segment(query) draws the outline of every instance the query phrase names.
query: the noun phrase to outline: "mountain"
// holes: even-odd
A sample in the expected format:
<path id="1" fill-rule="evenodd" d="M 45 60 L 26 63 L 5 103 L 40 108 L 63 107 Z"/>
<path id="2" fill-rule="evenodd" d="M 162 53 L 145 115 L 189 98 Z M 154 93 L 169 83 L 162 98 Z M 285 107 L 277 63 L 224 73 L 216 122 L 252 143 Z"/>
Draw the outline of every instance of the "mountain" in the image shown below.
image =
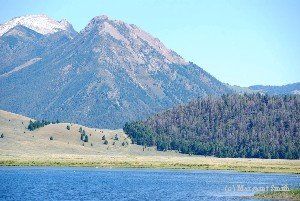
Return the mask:
<path id="1" fill-rule="evenodd" d="M 124 128 L 125 133 L 129 135 L 134 143 L 141 145 L 152 146 L 157 146 L 157 150 L 177 150 L 183 153 L 206 155 L 211 155 L 219 157 L 273 158 L 300 159 L 300 95 L 273 96 L 260 94 L 231 94 L 218 97 L 208 97 L 195 100 L 187 104 L 167 110 L 159 114 L 153 116 L 143 121 L 138 121 L 126 124 Z"/>
<path id="2" fill-rule="evenodd" d="M 66 20 L 56 21 L 52 19 L 45 15 L 27 15 L 25 16 L 17 17 L 1 25 L 0 26 L 0 37 L 11 29 L 19 25 L 21 25 L 43 35 L 57 33 L 55 32 L 64 31 L 74 31 L 74 30 L 71 24 L 67 21 Z"/>
<path id="3" fill-rule="evenodd" d="M 91 20 L 83 30 L 71 37 L 65 37 L 62 43 L 56 37 L 68 36 L 65 32 L 59 31 L 53 34 L 44 35 L 37 32 L 32 35 L 33 30 L 23 29 L 21 33 L 14 37 L 18 43 L 13 42 L 15 39 L 7 38 L 7 33 L 0 37 L 1 51 L 8 49 L 13 53 L 3 56 L 5 61 L 9 61 L 1 69 L 0 81 L 1 90 L 0 108 L 24 115 L 40 119 L 45 118 L 51 120 L 59 119 L 63 121 L 76 122 L 89 126 L 96 126 L 106 128 L 120 128 L 128 121 L 144 118 L 170 107 L 187 102 L 195 98 L 208 95 L 219 95 L 232 92 L 229 88 L 195 64 L 186 61 L 175 52 L 167 48 L 158 40 L 136 26 L 117 20 L 113 20 L 105 16 L 97 16 Z M 12 27 L 10 32 L 19 27 Z M 28 35 L 34 38 L 27 40 Z M 18 45 L 10 47 L 10 43 Z M 19 45 L 19 41 L 25 41 L 20 43 L 26 45 Z"/>
<path id="4" fill-rule="evenodd" d="M 298 83 L 289 84 L 281 86 L 270 86 L 258 85 L 250 86 L 249 89 L 265 93 L 273 95 L 290 94 L 300 94 L 300 82 L 296 82 Z"/>
<path id="5" fill-rule="evenodd" d="M 61 46 L 61 45 L 75 37 L 78 33 L 73 29 L 72 25 L 65 20 L 61 20 L 60 22 L 54 20 L 44 15 L 28 15 L 21 17 L 15 18 L 0 26 L 0 74 L 7 73 L 12 70 L 17 66 L 23 65 L 32 60 L 37 60 L 41 59 L 42 55 L 52 51 L 53 49 Z"/>

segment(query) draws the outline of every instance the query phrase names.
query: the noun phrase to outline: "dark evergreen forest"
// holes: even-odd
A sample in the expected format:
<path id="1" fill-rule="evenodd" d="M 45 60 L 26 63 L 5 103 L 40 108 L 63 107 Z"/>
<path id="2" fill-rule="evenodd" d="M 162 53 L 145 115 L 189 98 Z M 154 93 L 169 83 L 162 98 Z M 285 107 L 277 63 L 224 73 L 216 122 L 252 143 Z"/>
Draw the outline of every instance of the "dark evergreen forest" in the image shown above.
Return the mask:
<path id="1" fill-rule="evenodd" d="M 157 150 L 177 150 L 182 153 L 223 157 L 269 158 L 294 159 L 299 159 L 300 155 L 300 95 L 294 95 L 274 96 L 259 94 L 231 94 L 218 97 L 208 97 L 195 100 L 186 105 L 179 106 L 171 109 L 147 119 L 148 120 L 128 123 L 124 126 L 125 133 L 129 135 L 135 144 L 147 146 L 157 146 Z"/>

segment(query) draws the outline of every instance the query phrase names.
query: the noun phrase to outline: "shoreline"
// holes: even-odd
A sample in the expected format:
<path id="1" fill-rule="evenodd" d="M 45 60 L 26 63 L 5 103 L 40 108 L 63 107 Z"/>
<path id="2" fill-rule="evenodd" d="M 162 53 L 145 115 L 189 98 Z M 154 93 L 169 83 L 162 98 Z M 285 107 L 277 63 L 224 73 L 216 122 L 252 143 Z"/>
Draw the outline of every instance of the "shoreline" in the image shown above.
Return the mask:
<path id="1" fill-rule="evenodd" d="M 290 189 L 292 190 L 284 191 L 273 191 L 258 193 L 253 196 L 254 198 L 259 199 L 263 199 L 280 200 L 288 200 L 295 201 L 300 200 L 300 189 Z"/>
<path id="2" fill-rule="evenodd" d="M 57 156 L 32 157 L 28 156 L 24 157 L 11 157 L 13 156 L 6 157 L 0 156 L 0 166 L 25 166 L 32 167 L 30 166 L 41 167 L 87 167 L 110 168 L 138 168 L 166 169 L 208 170 L 233 171 L 242 172 L 265 173 L 299 174 L 300 174 L 300 161 L 298 160 L 293 161 L 283 160 L 254 159 L 230 158 L 197 157 L 194 156 L 176 157 L 146 156 L 84 156 L 80 155 L 68 156 L 61 156 Z"/>

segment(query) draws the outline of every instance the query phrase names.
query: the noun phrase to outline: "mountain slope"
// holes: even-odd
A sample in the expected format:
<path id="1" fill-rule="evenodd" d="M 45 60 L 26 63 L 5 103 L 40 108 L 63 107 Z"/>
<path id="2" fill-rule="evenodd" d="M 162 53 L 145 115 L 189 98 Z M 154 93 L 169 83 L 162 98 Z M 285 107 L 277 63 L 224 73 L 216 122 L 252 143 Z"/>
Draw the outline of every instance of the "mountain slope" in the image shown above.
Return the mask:
<path id="1" fill-rule="evenodd" d="M 242 95 L 234 94 L 232 95 L 224 95 L 218 98 L 213 97 L 209 97 L 193 101 L 188 104 L 168 110 L 160 114 L 158 114 L 142 122 L 135 122 L 125 125 L 124 130 L 132 139 L 136 144 L 151 146 L 156 145 L 159 150 L 178 150 L 183 153 L 188 153 L 204 155 L 213 155 L 219 157 L 276 158 L 299 159 L 300 155 L 300 96 L 296 95 L 278 96 L 273 96 L 257 94 Z"/>
<path id="2" fill-rule="evenodd" d="M 0 46 L 1 50 L 0 55 L 0 74 L 6 73 L 16 66 L 20 65 L 31 59 L 38 57 L 40 54 L 41 46 L 38 41 L 44 36 L 28 28 L 21 25 L 17 25 L 19 26 L 14 27 L 4 34 L 0 39 Z"/>
<path id="3" fill-rule="evenodd" d="M 99 16 L 92 19 L 88 25 L 76 36 L 62 44 L 57 48 L 47 48 L 47 54 L 42 55 L 40 60 L 18 71 L 14 71 L 7 76 L 0 76 L 1 87 L 0 92 L 3 97 L 0 101 L 0 108 L 40 119 L 44 118 L 52 120 L 59 119 L 64 121 L 75 122 L 89 126 L 97 126 L 107 128 L 121 128 L 125 122 L 143 118 L 169 107 L 187 102 L 200 96 L 210 95 L 218 95 L 232 92 L 225 85 L 210 75 L 197 65 L 187 62 L 173 51 L 168 49 L 157 39 L 135 26 L 116 20 L 112 20 L 105 16 Z M 16 68 L 15 66 L 9 72 Z"/>

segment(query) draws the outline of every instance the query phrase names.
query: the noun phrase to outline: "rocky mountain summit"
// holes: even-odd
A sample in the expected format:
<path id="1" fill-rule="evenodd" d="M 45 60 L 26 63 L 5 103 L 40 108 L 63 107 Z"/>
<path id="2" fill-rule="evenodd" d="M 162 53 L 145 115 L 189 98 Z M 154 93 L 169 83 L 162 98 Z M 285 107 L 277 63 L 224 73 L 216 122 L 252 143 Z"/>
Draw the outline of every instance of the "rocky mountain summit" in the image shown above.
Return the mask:
<path id="1" fill-rule="evenodd" d="M 175 52 L 167 48 L 160 41 L 136 26 L 117 20 L 113 20 L 105 16 L 97 16 L 91 20 L 85 28 L 78 33 L 66 30 L 62 30 L 44 35 L 40 29 L 35 29 L 21 25 L 14 26 L 0 37 L 0 73 L 1 93 L 0 108 L 39 119 L 44 118 L 51 120 L 58 119 L 65 121 L 76 122 L 89 126 L 95 126 L 105 128 L 121 128 L 127 121 L 140 119 L 175 105 L 185 103 L 197 97 L 208 95 L 218 95 L 232 92 L 229 88 L 195 64 L 186 61 Z"/>

